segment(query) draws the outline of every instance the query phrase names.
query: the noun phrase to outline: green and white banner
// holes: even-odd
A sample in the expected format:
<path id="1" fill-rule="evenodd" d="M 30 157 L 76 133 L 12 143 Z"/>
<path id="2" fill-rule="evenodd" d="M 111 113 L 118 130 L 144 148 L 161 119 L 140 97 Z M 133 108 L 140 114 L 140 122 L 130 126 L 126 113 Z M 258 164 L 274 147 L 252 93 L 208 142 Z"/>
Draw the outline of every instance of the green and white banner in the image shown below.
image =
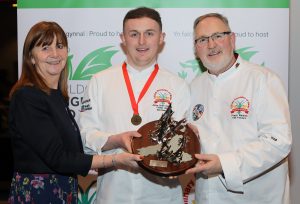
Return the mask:
<path id="1" fill-rule="evenodd" d="M 19 69 L 21 69 L 22 50 L 25 37 L 31 26 L 40 21 L 55 21 L 62 26 L 68 36 L 69 46 L 69 79 L 70 107 L 73 111 L 75 118 L 78 119 L 78 112 L 80 108 L 80 102 L 89 80 L 93 74 L 108 68 L 113 64 L 121 64 L 125 58 L 121 48 L 119 35 L 122 30 L 122 24 L 123 18 L 129 9 L 144 6 L 155 8 L 160 12 L 163 23 L 163 30 L 166 34 L 165 46 L 158 60 L 161 66 L 190 82 L 196 75 L 201 74 L 198 64 L 195 59 L 193 45 L 193 21 L 199 16 L 211 12 L 219 12 L 228 17 L 232 31 L 236 33 L 237 38 L 236 51 L 245 59 L 260 64 L 273 70 L 282 78 L 286 87 L 288 86 L 289 4 L 289 0 L 253 0 L 249 1 L 237 0 L 163 0 L 63 0 L 18 0 L 18 37 Z M 185 203 L 192 203 L 194 198 L 193 192 L 194 181 L 184 177 L 182 181 Z M 80 203 L 92 203 L 94 190 L 90 188 L 91 181 L 81 186 Z M 87 182 L 83 177 L 81 182 Z"/>

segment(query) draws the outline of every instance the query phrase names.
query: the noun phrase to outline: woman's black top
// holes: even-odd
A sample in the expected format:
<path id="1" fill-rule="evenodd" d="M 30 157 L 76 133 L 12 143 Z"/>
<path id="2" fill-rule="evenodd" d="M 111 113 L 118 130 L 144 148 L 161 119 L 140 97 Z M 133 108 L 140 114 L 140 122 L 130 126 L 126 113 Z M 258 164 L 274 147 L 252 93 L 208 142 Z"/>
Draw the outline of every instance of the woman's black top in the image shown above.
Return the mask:
<path id="1" fill-rule="evenodd" d="M 74 174 L 86 175 L 91 167 L 92 155 L 84 155 L 82 147 L 82 143 L 79 130 L 75 120 L 72 116 L 66 102 L 65 102 L 60 90 L 52 90 L 50 95 L 34 87 L 23 87 L 16 92 L 13 97 L 10 104 L 9 121 L 10 134 L 12 139 L 12 146 L 14 157 L 14 171 L 24 173 L 53 173 L 65 175 L 76 175 Z"/>

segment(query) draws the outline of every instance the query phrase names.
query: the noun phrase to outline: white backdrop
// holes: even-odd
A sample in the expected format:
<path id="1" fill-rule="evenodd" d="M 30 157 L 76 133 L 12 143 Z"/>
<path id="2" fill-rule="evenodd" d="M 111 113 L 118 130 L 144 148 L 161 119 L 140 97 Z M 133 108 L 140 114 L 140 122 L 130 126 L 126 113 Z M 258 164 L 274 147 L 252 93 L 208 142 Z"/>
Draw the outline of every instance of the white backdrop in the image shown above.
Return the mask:
<path id="1" fill-rule="evenodd" d="M 232 31 L 236 32 L 237 38 L 237 49 L 246 49 L 241 53 L 242 57 L 263 65 L 272 69 L 280 75 L 284 82 L 287 89 L 288 79 L 288 46 L 289 26 L 288 21 L 289 13 L 289 9 L 254 9 L 240 8 L 216 8 L 212 9 L 192 8 L 181 9 L 175 8 L 161 8 L 157 9 L 161 14 L 163 23 L 163 29 L 166 33 L 165 46 L 159 58 L 159 62 L 161 66 L 170 70 L 190 82 L 200 70 L 193 63 L 194 57 L 192 28 L 194 19 L 200 15 L 209 12 L 219 12 L 227 16 L 230 22 Z M 68 36 L 70 61 L 73 69 L 73 77 L 69 84 L 70 84 L 69 90 L 71 98 L 70 103 L 71 107 L 75 112 L 80 109 L 80 99 L 88 82 L 90 75 L 84 78 L 74 74 L 80 63 L 84 63 L 84 70 L 97 66 L 99 71 L 107 68 L 112 64 L 121 63 L 124 59 L 124 55 L 121 49 L 119 35 L 122 30 L 122 20 L 129 8 L 100 8 L 72 9 L 68 9 L 18 9 L 18 29 L 19 63 L 21 63 L 21 57 L 22 47 L 26 34 L 32 25 L 41 20 L 54 21 L 58 22 L 63 28 Z M 89 57 L 98 57 L 105 61 L 103 65 L 99 65 L 99 61 L 89 61 L 90 65 L 85 64 L 84 60 Z M 101 48 L 104 50 L 93 54 L 92 52 Z M 178 16 L 184 16 L 184 18 L 178 18 Z M 107 21 L 107 16 L 111 17 Z M 277 22 L 275 26 L 272 22 Z"/>
<path id="2" fill-rule="evenodd" d="M 152 5 L 161 13 L 163 24 L 163 30 L 166 34 L 165 46 L 159 58 L 160 65 L 190 82 L 195 76 L 202 73 L 195 62 L 193 46 L 193 20 L 200 15 L 210 12 L 219 12 L 228 17 L 232 30 L 237 36 L 237 50 L 243 58 L 268 67 L 278 73 L 283 80 L 287 89 L 288 78 L 289 9 L 285 6 L 275 6 L 276 2 L 268 1 L 269 5 L 261 8 L 253 3 L 251 7 L 243 6 L 231 6 L 219 4 L 205 7 L 176 8 L 175 4 L 179 2 L 174 0 L 172 4 L 161 6 L 157 3 Z M 42 4 L 36 0 L 30 0 L 18 3 L 18 35 L 19 69 L 21 69 L 22 46 L 27 33 L 31 26 L 42 20 L 55 21 L 61 25 L 67 34 L 69 43 L 69 59 L 70 79 L 69 84 L 70 106 L 77 120 L 80 107 L 80 101 L 89 79 L 93 74 L 92 67 L 98 71 L 109 68 L 110 64 L 120 64 L 125 58 L 120 46 L 119 34 L 122 30 L 122 21 L 125 14 L 130 8 L 124 7 L 124 2 L 132 3 L 133 1 L 125 0 L 118 6 L 105 4 L 102 9 L 100 2 L 93 8 L 81 8 L 73 2 L 65 0 L 63 5 L 53 0 L 51 4 Z M 89 186 L 93 179 L 81 178 L 82 195 L 86 195 L 79 199 L 81 203 L 92 203 L 94 191 Z M 185 203 L 192 203 L 194 197 L 193 193 L 194 182 L 189 178 L 182 178 L 182 184 L 185 195 Z M 78 2 L 89 4 L 93 0 L 78 0 Z M 235 0 L 227 0 L 227 2 L 235 2 Z M 134 7 L 140 6 L 134 3 Z M 192 1 L 187 0 L 186 4 Z M 287 0 L 281 2 L 289 2 Z"/>

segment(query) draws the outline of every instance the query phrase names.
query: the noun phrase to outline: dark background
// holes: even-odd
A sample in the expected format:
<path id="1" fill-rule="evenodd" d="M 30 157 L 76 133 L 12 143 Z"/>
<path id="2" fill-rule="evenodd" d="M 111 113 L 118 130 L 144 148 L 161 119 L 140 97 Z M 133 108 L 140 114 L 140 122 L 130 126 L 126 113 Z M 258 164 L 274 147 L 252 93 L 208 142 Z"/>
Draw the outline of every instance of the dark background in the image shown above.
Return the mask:
<path id="1" fill-rule="evenodd" d="M 8 95 L 11 87 L 16 81 L 18 77 L 17 58 L 17 8 L 11 5 L 17 1 L 5 0 L 0 0 L 0 169 L 0 201 L 7 201 L 8 197 L 11 179 L 13 171 L 12 151 L 11 150 L 10 138 L 8 134 L 8 110 L 9 102 Z"/>

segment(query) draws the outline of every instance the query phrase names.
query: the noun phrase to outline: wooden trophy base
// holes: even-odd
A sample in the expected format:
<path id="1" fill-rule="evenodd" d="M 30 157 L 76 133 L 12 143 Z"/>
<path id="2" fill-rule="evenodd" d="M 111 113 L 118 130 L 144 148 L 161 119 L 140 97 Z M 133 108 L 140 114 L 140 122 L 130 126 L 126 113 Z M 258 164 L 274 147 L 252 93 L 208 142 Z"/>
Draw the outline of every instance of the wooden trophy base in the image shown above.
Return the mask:
<path id="1" fill-rule="evenodd" d="M 138 131 L 143 137 L 134 137 L 132 141 L 132 145 L 133 153 L 143 155 L 144 159 L 140 162 L 138 162 L 141 167 L 155 174 L 162 176 L 176 176 L 184 173 L 188 169 L 192 167 L 196 164 L 197 160 L 194 156 L 195 153 L 200 153 L 200 147 L 199 140 L 197 136 L 192 130 L 191 128 L 186 125 L 182 125 L 169 133 L 165 135 L 166 141 L 160 143 L 153 138 L 153 132 L 158 132 L 158 128 L 159 120 L 148 123 L 142 126 Z"/>

